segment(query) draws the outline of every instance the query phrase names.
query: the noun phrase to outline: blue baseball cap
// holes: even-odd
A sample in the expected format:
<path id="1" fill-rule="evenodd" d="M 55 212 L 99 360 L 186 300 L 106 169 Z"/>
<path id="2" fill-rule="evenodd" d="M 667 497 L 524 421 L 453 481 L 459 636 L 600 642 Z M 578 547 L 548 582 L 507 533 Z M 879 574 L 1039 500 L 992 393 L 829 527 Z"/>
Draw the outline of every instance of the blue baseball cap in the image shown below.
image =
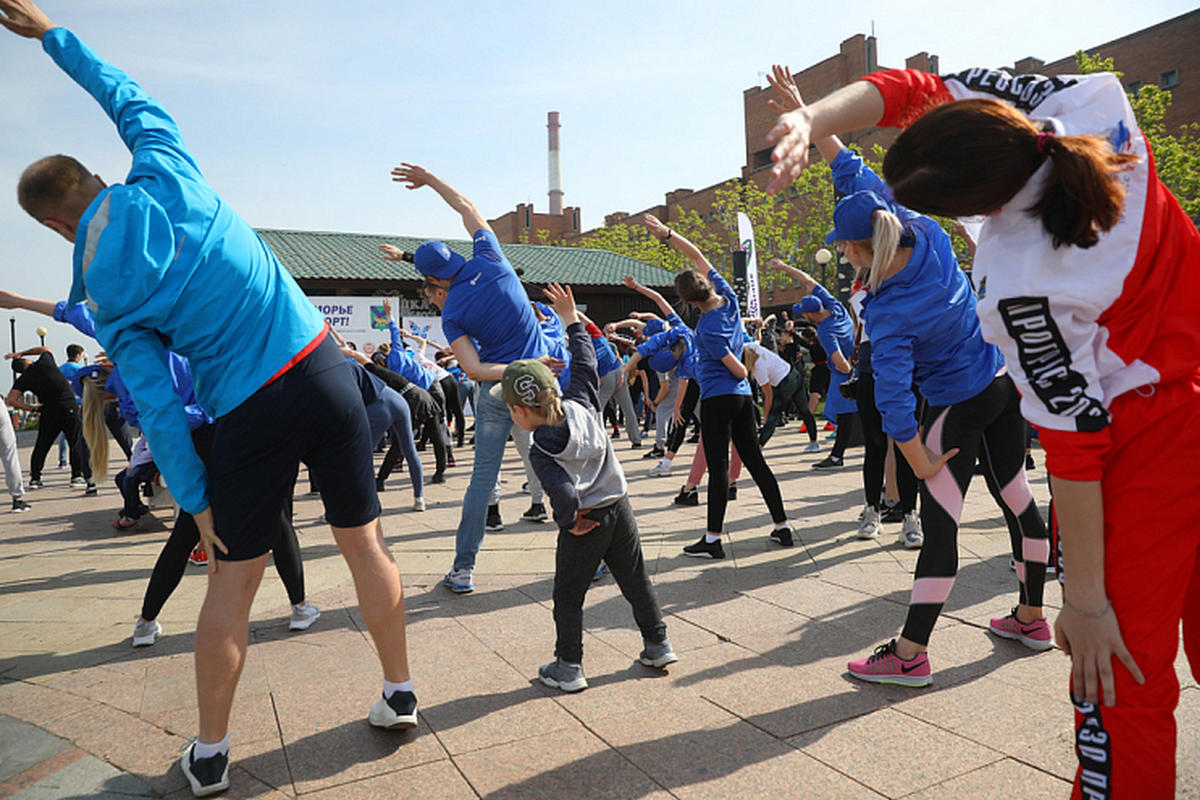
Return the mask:
<path id="1" fill-rule="evenodd" d="M 414 254 L 414 265 L 423 275 L 440 279 L 451 279 L 459 270 L 466 260 L 463 256 L 450 250 L 446 244 L 440 241 L 426 241 L 417 248 Z"/>
<path id="2" fill-rule="evenodd" d="M 850 195 L 838 202 L 833 215 L 834 229 L 824 238 L 827 245 L 839 241 L 854 241 L 871 240 L 874 231 L 873 215 L 876 210 L 890 210 L 889 204 L 874 192 L 863 190 Z"/>
<path id="3" fill-rule="evenodd" d="M 665 348 L 655 352 L 648 357 L 647 362 L 652 370 L 663 373 L 668 372 L 675 367 L 677 363 L 673 354 L 669 348 Z"/>
<path id="4" fill-rule="evenodd" d="M 803 298 L 798 302 L 793 305 L 793 312 L 798 314 L 809 313 L 814 313 L 820 311 L 822 307 L 821 301 L 815 296 L 810 295 Z"/>
<path id="5" fill-rule="evenodd" d="M 665 324 L 660 318 L 653 318 L 645 323 L 642 330 L 642 334 L 648 338 L 657 334 L 665 330 Z"/>

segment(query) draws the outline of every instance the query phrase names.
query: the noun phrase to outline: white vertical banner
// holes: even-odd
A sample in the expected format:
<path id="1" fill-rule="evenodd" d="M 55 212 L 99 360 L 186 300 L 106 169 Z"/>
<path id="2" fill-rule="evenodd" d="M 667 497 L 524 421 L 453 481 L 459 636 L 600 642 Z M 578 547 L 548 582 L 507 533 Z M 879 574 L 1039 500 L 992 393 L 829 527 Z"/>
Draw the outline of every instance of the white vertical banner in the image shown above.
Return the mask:
<path id="1" fill-rule="evenodd" d="M 748 216 L 743 212 L 738 212 L 738 230 L 741 246 L 746 255 L 746 278 L 747 298 L 746 302 L 747 316 L 752 318 L 761 317 L 760 304 L 760 298 L 757 271 L 756 251 L 752 226 Z"/>

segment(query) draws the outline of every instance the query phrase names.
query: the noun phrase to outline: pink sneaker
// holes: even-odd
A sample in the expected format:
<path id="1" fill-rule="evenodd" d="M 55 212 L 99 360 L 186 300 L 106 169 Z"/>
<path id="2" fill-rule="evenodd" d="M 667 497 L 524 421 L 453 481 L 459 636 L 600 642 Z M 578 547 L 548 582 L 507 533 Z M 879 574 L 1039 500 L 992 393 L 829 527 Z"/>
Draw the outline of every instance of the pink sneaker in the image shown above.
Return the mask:
<path id="1" fill-rule="evenodd" d="M 1029 648 L 1036 651 L 1042 651 L 1050 649 L 1054 646 L 1052 632 L 1047 620 L 1043 618 L 1027 624 L 1019 621 L 1016 616 L 1017 609 L 1015 607 L 1010 614 L 1001 618 L 991 618 L 989 627 L 992 633 L 1000 637 L 1017 640 Z"/>
<path id="2" fill-rule="evenodd" d="M 864 659 L 848 662 L 848 671 L 855 677 L 865 681 L 914 687 L 921 687 L 930 685 L 932 681 L 930 664 L 927 654 L 922 652 L 910 660 L 901 659 L 895 652 L 896 640 L 892 640 L 876 648 L 872 655 Z"/>

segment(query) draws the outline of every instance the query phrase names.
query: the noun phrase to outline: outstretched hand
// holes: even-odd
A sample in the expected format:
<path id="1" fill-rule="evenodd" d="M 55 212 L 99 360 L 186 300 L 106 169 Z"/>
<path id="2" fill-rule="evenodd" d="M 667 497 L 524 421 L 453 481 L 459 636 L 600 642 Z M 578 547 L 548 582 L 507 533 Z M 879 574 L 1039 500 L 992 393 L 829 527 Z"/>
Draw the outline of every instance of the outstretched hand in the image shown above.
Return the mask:
<path id="1" fill-rule="evenodd" d="M 768 193 L 774 195 L 785 189 L 793 183 L 808 164 L 808 156 L 811 140 L 812 122 L 804 106 L 790 112 L 782 114 L 767 136 L 767 142 L 775 145 L 772 154 L 772 160 L 776 162 L 771 171 L 771 176 L 767 186 Z"/>
<path id="2" fill-rule="evenodd" d="M 571 287 L 552 282 L 545 287 L 544 293 L 558 315 L 562 319 L 564 324 L 569 325 L 578 321 L 578 315 L 576 305 Z"/>
<path id="3" fill-rule="evenodd" d="M 785 113 L 801 108 L 804 104 L 801 96 L 788 67 L 775 64 L 772 68 L 772 72 L 767 75 L 768 82 L 775 90 L 778 100 L 768 100 L 769 107 L 778 111 Z"/>
<path id="4" fill-rule="evenodd" d="M 628 288 L 637 291 L 640 287 L 640 285 L 634 276 L 628 274 L 623 276 L 622 281 L 623 285 Z"/>
<path id="5" fill-rule="evenodd" d="M 399 261 L 403 260 L 405 251 L 391 244 L 380 244 L 377 249 L 383 254 L 383 259 L 390 261 Z"/>
<path id="6" fill-rule="evenodd" d="M 651 234 L 654 238 L 662 239 L 668 235 L 669 231 L 669 227 L 652 214 L 646 213 L 643 217 L 643 222 Z"/>
<path id="7" fill-rule="evenodd" d="M 407 189 L 416 189 L 429 184 L 434 175 L 420 166 L 402 161 L 401 166 L 394 168 L 391 173 L 393 182 L 407 183 Z"/>
<path id="8" fill-rule="evenodd" d="M 55 26 L 39 7 L 30 0 L 0 0 L 0 24 L 19 36 L 40 39 L 44 34 Z"/>

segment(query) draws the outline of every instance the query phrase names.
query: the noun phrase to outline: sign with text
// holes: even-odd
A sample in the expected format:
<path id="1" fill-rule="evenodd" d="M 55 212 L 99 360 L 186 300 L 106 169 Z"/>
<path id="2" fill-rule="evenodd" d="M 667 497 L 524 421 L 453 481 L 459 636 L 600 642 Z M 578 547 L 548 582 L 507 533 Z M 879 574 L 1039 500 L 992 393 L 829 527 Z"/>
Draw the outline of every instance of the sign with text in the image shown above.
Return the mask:
<path id="1" fill-rule="evenodd" d="M 309 299 L 323 316 L 328 324 L 349 342 L 353 342 L 361 352 L 372 354 L 380 342 L 390 342 L 390 336 L 384 306 L 385 299 L 390 300 L 394 307 L 399 302 L 396 298 L 336 296 L 310 296 Z"/>

